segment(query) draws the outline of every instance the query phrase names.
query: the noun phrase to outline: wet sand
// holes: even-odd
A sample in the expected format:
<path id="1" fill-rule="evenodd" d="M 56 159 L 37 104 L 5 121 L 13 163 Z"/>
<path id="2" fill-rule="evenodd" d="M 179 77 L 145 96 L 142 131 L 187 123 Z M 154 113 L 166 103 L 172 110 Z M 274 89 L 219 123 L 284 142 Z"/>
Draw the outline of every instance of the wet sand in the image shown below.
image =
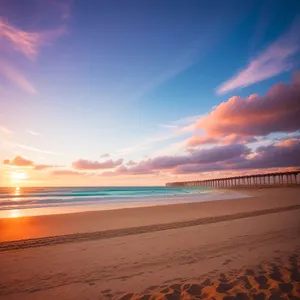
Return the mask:
<path id="1" fill-rule="evenodd" d="M 240 199 L 145 208 L 128 209 L 113 211 L 39 217 L 35 217 L 24 220 L 1 220 L 1 236 L 7 229 L 6 239 L 33 238 L 29 240 L 6 242 L 0 243 L 0 299 L 121 299 L 187 299 L 192 299 L 199 296 L 209 299 L 287 299 L 292 297 L 300 297 L 299 259 L 300 249 L 300 188 L 277 188 L 246 191 L 252 197 Z M 31 228 L 41 225 L 41 227 L 30 232 Z"/>

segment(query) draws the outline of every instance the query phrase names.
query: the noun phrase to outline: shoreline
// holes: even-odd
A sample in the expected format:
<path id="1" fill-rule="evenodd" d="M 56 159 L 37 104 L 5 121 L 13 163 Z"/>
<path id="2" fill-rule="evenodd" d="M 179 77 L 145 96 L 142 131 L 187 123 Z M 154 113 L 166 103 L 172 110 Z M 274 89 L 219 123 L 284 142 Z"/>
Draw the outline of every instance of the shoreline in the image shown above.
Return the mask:
<path id="1" fill-rule="evenodd" d="M 249 196 L 243 194 L 243 193 L 232 190 L 208 188 L 204 190 L 198 189 L 198 191 L 186 195 L 182 194 L 166 195 L 165 196 L 159 195 L 149 195 L 141 197 L 135 196 L 118 197 L 106 198 L 102 198 L 96 201 L 97 196 L 85 199 L 85 201 L 79 202 L 75 202 L 70 205 L 56 205 L 50 204 L 46 206 L 39 206 L 39 204 L 35 207 L 17 207 L 7 208 L 0 210 L 0 219 L 20 217 L 34 217 L 39 216 L 78 213 L 83 213 L 95 211 L 102 211 L 123 209 L 144 207 L 163 206 L 167 205 L 204 202 L 224 200 L 247 197 Z"/>
<path id="2" fill-rule="evenodd" d="M 37 238 L 41 238 L 49 236 L 58 236 L 74 234 L 79 234 L 111 230 L 124 229 L 134 227 L 150 226 L 160 224 L 176 223 L 206 218 L 212 218 L 229 215 L 252 212 L 262 210 L 292 206 L 300 204 L 300 189 L 280 188 L 275 190 L 270 189 L 248 190 L 243 193 L 247 193 L 248 197 L 202 202 L 182 203 L 129 208 L 123 208 L 111 210 L 101 210 L 71 213 L 34 216 L 11 218 L 4 218 L 0 219 L 0 242 Z M 287 199 L 282 199 L 283 192 Z M 237 189 L 237 194 L 241 191 Z"/>

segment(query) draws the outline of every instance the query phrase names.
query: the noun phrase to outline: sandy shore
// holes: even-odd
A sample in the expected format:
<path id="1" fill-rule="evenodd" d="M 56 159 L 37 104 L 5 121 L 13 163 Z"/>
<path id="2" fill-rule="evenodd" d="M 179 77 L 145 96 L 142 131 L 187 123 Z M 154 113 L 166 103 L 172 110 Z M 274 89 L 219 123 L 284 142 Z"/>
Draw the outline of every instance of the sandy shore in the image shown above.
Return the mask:
<path id="1" fill-rule="evenodd" d="M 148 299 L 152 298 L 165 299 L 192 299 L 199 295 L 210 300 L 213 295 L 217 299 L 236 296 L 228 299 L 265 299 L 262 294 L 273 299 L 288 299 L 288 296 L 300 297 L 299 255 L 300 251 L 300 188 L 276 188 L 244 191 L 252 197 L 247 198 L 200 203 L 186 204 L 62 215 L 0 220 L 0 299 L 121 299 Z"/>

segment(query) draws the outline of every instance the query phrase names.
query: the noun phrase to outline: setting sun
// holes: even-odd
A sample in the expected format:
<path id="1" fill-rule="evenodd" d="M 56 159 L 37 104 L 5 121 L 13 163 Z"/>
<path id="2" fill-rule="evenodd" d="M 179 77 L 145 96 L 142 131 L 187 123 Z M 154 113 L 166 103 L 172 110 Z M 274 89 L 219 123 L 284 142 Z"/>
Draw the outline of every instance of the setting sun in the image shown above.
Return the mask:
<path id="1" fill-rule="evenodd" d="M 29 177 L 27 173 L 23 171 L 13 171 L 11 172 L 10 173 L 10 178 L 15 181 L 21 181 L 27 179 Z"/>

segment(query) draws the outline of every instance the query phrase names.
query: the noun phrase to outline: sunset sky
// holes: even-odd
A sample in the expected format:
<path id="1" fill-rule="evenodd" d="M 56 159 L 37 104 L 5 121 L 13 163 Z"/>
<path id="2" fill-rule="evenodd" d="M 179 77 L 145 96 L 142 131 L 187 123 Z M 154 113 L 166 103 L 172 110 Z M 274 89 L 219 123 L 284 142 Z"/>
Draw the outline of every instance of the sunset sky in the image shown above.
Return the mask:
<path id="1" fill-rule="evenodd" d="M 0 0 L 0 160 L 0 186 L 143 185 L 162 185 L 171 181 L 201 179 L 295 168 L 300 166 L 300 66 L 300 0 L 219 1 L 131 0 L 126 1 L 16 0 Z"/>

